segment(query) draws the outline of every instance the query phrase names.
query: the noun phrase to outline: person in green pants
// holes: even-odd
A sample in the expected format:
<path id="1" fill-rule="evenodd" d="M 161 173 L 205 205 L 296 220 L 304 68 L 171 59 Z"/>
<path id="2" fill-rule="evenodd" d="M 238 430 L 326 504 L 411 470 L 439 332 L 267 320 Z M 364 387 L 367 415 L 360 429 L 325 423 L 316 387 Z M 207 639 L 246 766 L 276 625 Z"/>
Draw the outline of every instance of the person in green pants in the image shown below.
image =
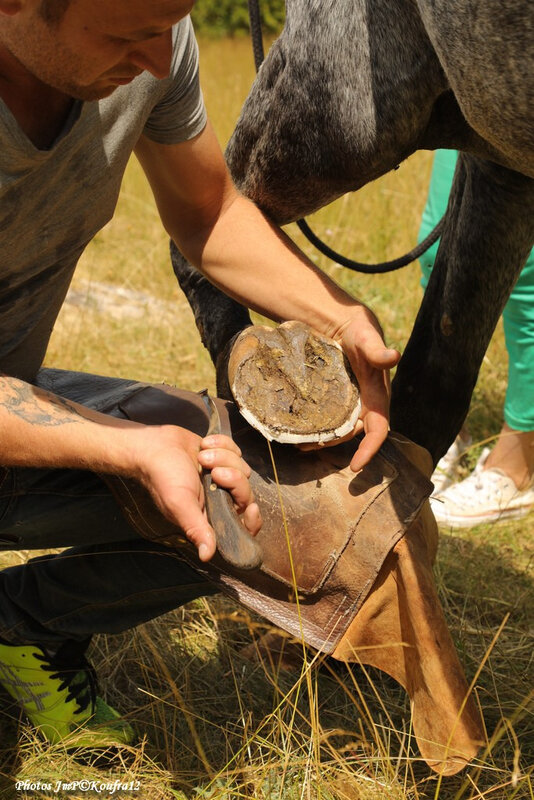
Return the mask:
<path id="1" fill-rule="evenodd" d="M 435 486 L 431 504 L 438 522 L 454 528 L 470 527 L 477 524 L 527 515 L 534 505 L 534 249 L 524 267 L 503 312 L 505 340 L 509 358 L 508 383 L 504 407 L 504 422 L 493 450 L 485 447 L 473 472 L 464 481 L 454 482 L 460 458 L 471 444 L 471 438 L 465 426 L 449 450 L 439 462 L 432 478 Z M 435 154 L 427 202 L 423 212 L 419 238 L 420 242 L 426 237 L 445 213 L 456 164 L 457 152 L 448 150 L 438 150 Z M 422 273 L 422 287 L 426 287 L 439 245 L 439 241 L 420 258 Z"/>

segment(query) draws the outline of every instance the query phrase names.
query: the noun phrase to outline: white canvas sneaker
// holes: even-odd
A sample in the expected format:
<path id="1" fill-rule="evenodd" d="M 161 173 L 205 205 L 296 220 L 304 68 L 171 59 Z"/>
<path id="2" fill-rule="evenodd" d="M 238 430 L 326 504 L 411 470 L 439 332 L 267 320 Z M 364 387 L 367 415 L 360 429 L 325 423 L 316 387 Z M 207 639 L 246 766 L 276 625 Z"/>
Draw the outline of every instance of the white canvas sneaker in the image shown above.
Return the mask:
<path id="1" fill-rule="evenodd" d="M 439 460 L 433 473 L 431 479 L 434 485 L 434 490 L 431 496 L 436 496 L 454 483 L 459 478 L 459 470 L 461 458 L 467 451 L 472 444 L 471 436 L 465 440 L 457 436 L 445 455 Z"/>
<path id="2" fill-rule="evenodd" d="M 473 472 L 464 480 L 449 487 L 436 496 L 430 498 L 431 507 L 438 523 L 455 528 L 466 528 L 480 524 L 509 519 L 517 519 L 527 515 L 534 507 L 534 486 L 532 482 L 525 490 L 519 490 L 514 481 L 501 470 L 496 468 L 484 469 L 483 468 L 491 450 L 485 447 Z"/>

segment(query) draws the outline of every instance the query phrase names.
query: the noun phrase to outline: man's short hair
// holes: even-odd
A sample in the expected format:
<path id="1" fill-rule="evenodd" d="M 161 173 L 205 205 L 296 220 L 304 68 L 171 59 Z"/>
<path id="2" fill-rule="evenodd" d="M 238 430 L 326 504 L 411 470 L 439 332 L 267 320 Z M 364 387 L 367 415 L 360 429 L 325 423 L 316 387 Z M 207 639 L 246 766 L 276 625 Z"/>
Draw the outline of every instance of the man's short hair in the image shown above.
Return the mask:
<path id="1" fill-rule="evenodd" d="M 57 24 L 63 16 L 67 7 L 72 0 L 41 0 L 39 11 L 45 21 L 50 24 Z"/>

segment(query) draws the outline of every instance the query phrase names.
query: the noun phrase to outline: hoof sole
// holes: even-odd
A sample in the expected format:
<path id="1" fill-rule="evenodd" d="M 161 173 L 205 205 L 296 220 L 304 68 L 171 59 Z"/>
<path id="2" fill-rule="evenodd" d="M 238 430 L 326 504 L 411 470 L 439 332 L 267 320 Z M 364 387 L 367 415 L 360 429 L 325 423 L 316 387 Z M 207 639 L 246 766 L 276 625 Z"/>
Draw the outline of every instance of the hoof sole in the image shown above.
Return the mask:
<path id="1" fill-rule="evenodd" d="M 276 328 L 254 326 L 246 328 L 236 340 L 229 360 L 228 375 L 233 396 L 243 416 L 268 439 L 284 443 L 325 442 L 348 435 L 354 430 L 360 411 L 359 389 L 341 349 L 336 342 L 319 334 L 301 322 L 287 322 Z"/>

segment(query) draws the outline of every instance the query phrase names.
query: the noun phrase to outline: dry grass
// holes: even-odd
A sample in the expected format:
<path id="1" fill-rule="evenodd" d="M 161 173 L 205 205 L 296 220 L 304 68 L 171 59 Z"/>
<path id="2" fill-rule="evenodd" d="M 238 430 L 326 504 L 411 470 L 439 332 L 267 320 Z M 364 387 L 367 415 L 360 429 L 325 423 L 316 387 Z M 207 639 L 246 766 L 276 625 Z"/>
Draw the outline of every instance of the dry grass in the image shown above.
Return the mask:
<path id="1" fill-rule="evenodd" d="M 139 748 L 123 754 L 124 762 L 104 771 L 78 765 L 58 748 L 46 749 L 24 727 L 22 744 L 17 747 L 17 725 L 0 704 L 0 771 L 4 777 L 2 796 L 15 798 L 14 779 L 78 779 L 139 781 L 139 790 L 123 796 L 167 800 L 189 798 L 284 800 L 392 800 L 426 798 L 449 800 L 533 798 L 534 734 L 532 699 L 533 673 L 532 517 L 520 523 L 483 527 L 453 536 L 443 532 L 436 574 L 447 618 L 469 677 L 486 656 L 500 624 L 506 622 L 478 680 L 477 693 L 487 726 L 488 750 L 460 776 L 441 781 L 422 764 L 410 738 L 408 705 L 404 693 L 381 673 L 348 668 L 310 653 L 294 672 L 281 670 L 276 660 L 248 662 L 240 650 L 267 630 L 268 625 L 222 598 L 198 601 L 124 635 L 96 638 L 92 654 L 107 699 L 129 717 L 144 740 Z M 129 167 L 115 220 L 96 238 L 81 262 L 75 285 L 90 298 L 86 305 L 65 307 L 49 348 L 48 363 L 63 367 L 175 383 L 192 389 L 213 388 L 213 370 L 198 341 L 190 312 L 172 277 L 163 233 L 139 167 L 134 161 Z M 394 173 L 316 215 L 313 226 L 337 248 L 362 260 L 379 260 L 401 254 L 414 243 L 430 169 L 430 155 L 420 153 Z M 417 265 L 392 275 L 371 278 L 349 274 L 313 254 L 298 232 L 290 231 L 316 262 L 377 311 L 389 341 L 403 348 L 420 299 Z M 211 115 L 223 141 L 228 137 L 254 70 L 246 41 L 207 43 L 202 47 L 205 92 Z M 506 378 L 506 357 L 500 331 L 488 352 L 470 414 L 471 430 L 479 441 L 499 431 Z M 161 301 L 166 306 L 149 306 L 145 317 L 112 317 L 95 309 L 89 288 L 100 283 L 119 285 Z M 25 554 L 5 555 L 3 563 L 17 563 Z M 69 798 L 88 796 L 70 791 Z"/>

